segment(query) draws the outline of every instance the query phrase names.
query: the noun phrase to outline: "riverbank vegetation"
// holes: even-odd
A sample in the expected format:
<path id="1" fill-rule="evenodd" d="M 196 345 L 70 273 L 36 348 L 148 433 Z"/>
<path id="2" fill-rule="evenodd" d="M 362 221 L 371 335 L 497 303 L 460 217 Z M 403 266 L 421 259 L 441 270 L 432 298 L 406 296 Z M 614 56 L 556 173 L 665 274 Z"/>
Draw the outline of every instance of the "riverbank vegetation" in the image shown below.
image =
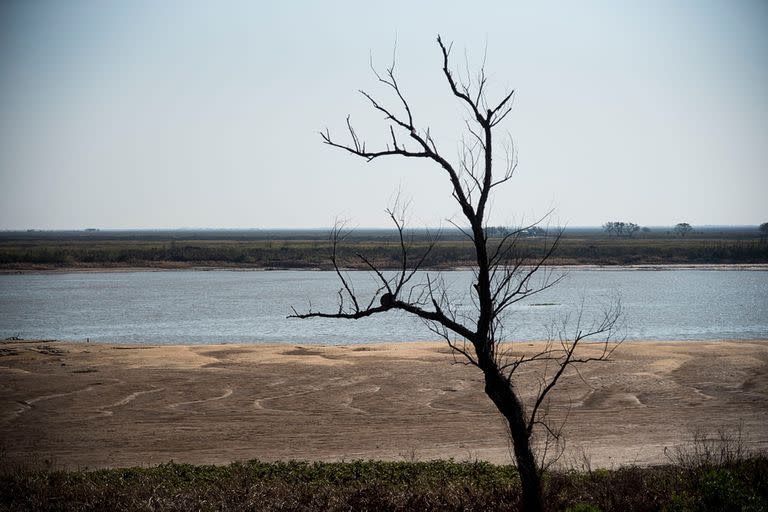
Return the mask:
<path id="1" fill-rule="evenodd" d="M 484 511 L 489 510 L 520 510 L 519 480 L 514 467 L 478 462 L 435 461 L 425 462 L 395 462 L 363 461 L 328 463 L 250 461 L 222 466 L 200 466 L 171 463 L 150 467 L 88 471 L 25 470 L 6 468 L 0 476 L 0 509 L 9 511 L 178 510 L 244 511 L 293 510 L 319 511 L 362 510 Z M 546 510 L 597 511 L 768 511 L 768 457 L 755 456 L 725 461 L 646 467 L 626 467 L 610 470 L 581 469 L 546 473 L 544 480 Z"/>
<path id="2" fill-rule="evenodd" d="M 323 231 L 180 231 L 40 232 L 7 232 L 0 234 L 0 269 L 19 270 L 70 268 L 176 268 L 206 267 L 287 269 L 292 268 L 330 268 L 328 235 Z M 758 264 L 768 262 L 768 245 L 756 229 L 704 229 L 681 238 L 671 229 L 659 229 L 630 238 L 613 237 L 599 229 L 572 229 L 564 232 L 550 264 L 566 265 Z M 350 257 L 346 262 L 350 268 L 359 268 L 363 263 L 354 254 L 362 253 L 381 268 L 399 268 L 401 250 L 395 234 L 387 230 L 364 230 L 352 233 L 339 248 Z M 473 244 L 450 230 L 439 237 L 425 262 L 425 268 L 442 269 L 470 266 L 474 260 Z M 521 238 L 518 244 L 520 251 L 534 258 L 552 241 L 544 234 L 537 232 Z M 412 254 L 420 254 L 433 242 L 427 232 L 413 231 L 412 236 Z"/>

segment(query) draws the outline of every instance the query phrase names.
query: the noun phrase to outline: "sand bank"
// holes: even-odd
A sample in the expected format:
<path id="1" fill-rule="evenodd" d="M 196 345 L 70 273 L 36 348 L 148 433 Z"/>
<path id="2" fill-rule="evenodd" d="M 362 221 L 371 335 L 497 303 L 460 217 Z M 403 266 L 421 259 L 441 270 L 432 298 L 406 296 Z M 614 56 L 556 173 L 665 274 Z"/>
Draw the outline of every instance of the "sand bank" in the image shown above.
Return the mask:
<path id="1" fill-rule="evenodd" d="M 481 459 L 504 464 L 511 461 L 502 421 L 482 391 L 482 379 L 475 368 L 455 364 L 445 344 L 425 343 L 324 347 L 281 344 L 263 345 L 148 346 L 42 342 L 2 342 L 0 348 L 0 447 L 9 463 L 50 462 L 59 467 L 98 467 L 144 465 L 166 462 L 222 463 L 253 458 L 324 460 L 430 458 Z M 556 420 L 567 417 L 568 458 L 584 452 L 596 466 L 665 462 L 664 449 L 686 441 L 695 429 L 712 432 L 721 427 L 741 426 L 752 448 L 768 449 L 768 341 L 722 341 L 714 342 L 626 342 L 609 362 L 594 363 L 567 377 L 552 398 L 551 417 Z M 519 350 L 535 350 L 534 344 L 518 343 Z"/>

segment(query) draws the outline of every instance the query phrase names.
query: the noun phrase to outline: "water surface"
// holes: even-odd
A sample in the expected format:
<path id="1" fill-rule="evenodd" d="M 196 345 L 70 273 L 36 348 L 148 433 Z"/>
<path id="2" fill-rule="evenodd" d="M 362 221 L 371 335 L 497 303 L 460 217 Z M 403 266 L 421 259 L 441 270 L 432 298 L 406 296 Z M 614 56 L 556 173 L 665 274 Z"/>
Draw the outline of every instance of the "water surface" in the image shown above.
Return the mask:
<path id="1" fill-rule="evenodd" d="M 0 275 L 0 337 L 42 338 L 163 344 L 180 343 L 196 344 L 230 342 L 346 343 L 387 342 L 439 339 L 417 319 L 394 311 L 360 320 L 306 320 L 286 319 L 293 306 L 304 312 L 311 302 L 313 308 L 334 311 L 338 281 L 333 272 L 309 271 L 174 271 L 170 272 L 83 273 Z M 625 312 L 627 339 L 660 340 L 768 339 L 768 271 L 677 270 L 655 271 L 619 270 L 571 270 L 559 285 L 514 307 L 510 312 L 505 333 L 508 338 L 527 340 L 545 339 L 549 324 L 570 315 L 571 321 L 583 300 L 585 305 L 585 323 L 598 314 L 602 305 L 620 295 Z M 441 274 L 462 314 L 472 315 L 471 271 L 452 271 Z M 352 279 L 360 291 L 373 288 L 372 278 L 363 272 L 351 272 Z"/>

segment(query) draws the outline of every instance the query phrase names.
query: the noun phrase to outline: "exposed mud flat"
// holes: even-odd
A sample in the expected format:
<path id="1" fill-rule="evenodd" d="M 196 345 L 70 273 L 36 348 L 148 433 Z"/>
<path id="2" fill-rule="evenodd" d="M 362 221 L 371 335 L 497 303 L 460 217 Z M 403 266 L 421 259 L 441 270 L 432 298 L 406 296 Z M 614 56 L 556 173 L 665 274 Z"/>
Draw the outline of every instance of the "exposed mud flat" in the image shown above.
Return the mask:
<path id="1" fill-rule="evenodd" d="M 0 446 L 9 464 L 48 463 L 58 467 L 99 467 L 145 465 L 167 462 L 222 463 L 253 458 L 325 460 L 431 458 L 482 459 L 505 464 L 511 461 L 502 420 L 483 393 L 482 377 L 475 368 L 455 364 L 443 343 L 340 346 L 250 345 L 139 346 L 50 342 L 3 342 L 0 346 Z M 720 341 L 716 342 L 628 342 L 619 347 L 610 362 L 593 363 L 566 377 L 553 395 L 550 417 L 554 423 L 566 419 L 567 451 L 562 461 L 575 460 L 584 452 L 596 467 L 665 462 L 664 448 L 687 441 L 694 430 L 713 432 L 722 427 L 741 428 L 751 448 L 768 449 L 768 341 Z M 536 389 L 533 372 L 524 374 L 524 388 Z M 520 342 L 515 350 L 536 350 L 541 345 Z"/>

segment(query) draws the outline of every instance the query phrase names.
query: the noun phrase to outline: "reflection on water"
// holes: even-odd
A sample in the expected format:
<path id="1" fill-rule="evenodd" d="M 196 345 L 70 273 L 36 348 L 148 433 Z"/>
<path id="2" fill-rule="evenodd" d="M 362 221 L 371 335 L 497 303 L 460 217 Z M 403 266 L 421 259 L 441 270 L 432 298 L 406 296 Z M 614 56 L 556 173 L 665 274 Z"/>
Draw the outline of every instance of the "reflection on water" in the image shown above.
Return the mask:
<path id="1" fill-rule="evenodd" d="M 46 338 L 122 342 L 182 343 L 247 342 L 338 343 L 427 340 L 437 339 L 417 318 L 393 312 L 355 321 L 286 319 L 293 305 L 301 312 L 311 303 L 314 309 L 334 310 L 338 282 L 332 272 L 304 271 L 175 271 L 157 272 L 0 275 L 0 337 Z M 571 270 L 560 284 L 513 308 L 507 320 L 506 338 L 530 340 L 546 338 L 546 325 L 575 311 L 585 298 L 586 318 L 600 310 L 600 305 L 619 293 L 626 313 L 628 339 L 668 340 L 713 339 L 768 339 L 768 271 L 717 271 L 671 270 L 667 271 Z M 473 274 L 467 270 L 442 273 L 461 311 L 471 315 L 472 302 L 468 292 Z M 366 273 L 351 272 L 357 290 L 373 289 L 375 285 Z"/>

